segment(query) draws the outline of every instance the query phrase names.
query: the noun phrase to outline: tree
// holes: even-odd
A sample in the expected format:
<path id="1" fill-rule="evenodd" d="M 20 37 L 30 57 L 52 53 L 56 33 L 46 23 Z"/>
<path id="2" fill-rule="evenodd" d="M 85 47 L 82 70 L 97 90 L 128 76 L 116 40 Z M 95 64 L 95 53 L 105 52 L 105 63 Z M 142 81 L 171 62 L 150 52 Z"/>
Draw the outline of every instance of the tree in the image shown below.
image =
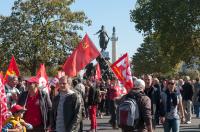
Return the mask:
<path id="1" fill-rule="evenodd" d="M 162 53 L 159 41 L 156 41 L 156 37 L 155 39 L 153 35 L 151 37 L 149 36 L 144 39 L 144 43 L 142 43 L 140 48 L 138 48 L 136 53 L 135 54 L 132 58 L 132 62 L 134 74 L 139 75 L 145 74 L 160 73 L 166 73 L 172 70 L 174 68 L 170 65 L 169 61 L 171 56 L 168 54 L 163 54 L 163 51 Z"/>
<path id="2" fill-rule="evenodd" d="M 52 67 L 59 64 L 63 64 L 66 58 L 70 53 L 73 49 L 75 45 L 79 41 L 80 37 L 77 32 L 83 29 L 82 28 L 83 24 L 90 25 L 91 21 L 85 16 L 84 12 L 73 12 L 70 10 L 70 6 L 75 0 L 54 0 L 50 1 L 44 0 L 16 0 L 12 8 L 12 12 L 10 16 L 0 16 L 0 55 L 1 65 L 4 66 L 10 58 L 11 54 L 14 55 L 21 68 L 28 72 L 29 71 L 33 75 L 35 74 L 36 70 L 40 63 L 44 63 L 48 67 Z"/>
<path id="3" fill-rule="evenodd" d="M 130 14 L 132 23 L 133 21 L 136 25 L 136 29 L 140 32 L 144 32 L 144 36 L 148 36 L 152 34 L 159 35 L 159 40 L 162 45 L 160 46 L 162 51 L 166 54 L 170 54 L 171 58 L 170 63 L 174 65 L 174 66 L 182 60 L 187 62 L 191 57 L 200 55 L 200 7 L 199 9 L 200 1 L 198 0 L 137 0 L 136 7 L 135 9 L 131 10 Z"/>

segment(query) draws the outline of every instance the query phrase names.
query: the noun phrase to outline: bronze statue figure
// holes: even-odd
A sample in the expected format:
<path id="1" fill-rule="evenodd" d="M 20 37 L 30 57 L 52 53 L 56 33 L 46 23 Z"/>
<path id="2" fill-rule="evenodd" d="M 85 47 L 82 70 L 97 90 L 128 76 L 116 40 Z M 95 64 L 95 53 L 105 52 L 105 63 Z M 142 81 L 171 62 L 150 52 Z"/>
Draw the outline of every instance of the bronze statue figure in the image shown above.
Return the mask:
<path id="1" fill-rule="evenodd" d="M 99 42 L 101 50 L 101 52 L 106 50 L 107 46 L 108 43 L 110 38 L 109 37 L 107 34 L 107 32 L 105 30 L 103 25 L 102 24 L 101 29 L 94 35 L 99 34 L 98 38 L 99 36 Z"/>

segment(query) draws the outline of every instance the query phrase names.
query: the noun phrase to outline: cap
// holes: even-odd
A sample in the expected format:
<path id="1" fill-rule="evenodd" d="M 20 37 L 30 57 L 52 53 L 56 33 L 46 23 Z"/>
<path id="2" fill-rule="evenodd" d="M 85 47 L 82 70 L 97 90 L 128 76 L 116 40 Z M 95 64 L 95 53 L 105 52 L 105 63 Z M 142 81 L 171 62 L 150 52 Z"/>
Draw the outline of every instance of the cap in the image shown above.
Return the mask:
<path id="1" fill-rule="evenodd" d="M 145 89 L 145 82 L 141 79 L 137 79 L 134 81 L 134 85 L 135 87 L 133 88 L 140 89 Z"/>
<path id="2" fill-rule="evenodd" d="M 39 84 L 39 80 L 38 77 L 34 77 L 36 76 L 32 77 L 31 77 L 27 80 L 26 81 L 30 83 L 35 83 Z"/>
<path id="3" fill-rule="evenodd" d="M 19 105 L 15 105 L 9 110 L 13 113 L 15 113 L 21 111 L 26 111 L 26 109 Z"/>

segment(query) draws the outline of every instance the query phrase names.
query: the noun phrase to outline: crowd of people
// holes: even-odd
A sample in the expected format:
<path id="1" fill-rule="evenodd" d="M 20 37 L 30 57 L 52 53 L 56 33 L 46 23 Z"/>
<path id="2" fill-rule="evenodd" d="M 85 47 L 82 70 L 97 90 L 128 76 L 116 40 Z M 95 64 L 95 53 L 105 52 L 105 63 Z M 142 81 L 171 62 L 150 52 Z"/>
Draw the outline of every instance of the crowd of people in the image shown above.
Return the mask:
<path id="1" fill-rule="evenodd" d="M 49 86 L 50 88 L 48 92 L 45 91 L 39 87 L 39 79 L 36 77 L 31 77 L 27 79 L 13 75 L 9 75 L 5 86 L 5 90 L 7 98 L 7 107 L 12 114 L 4 123 L 2 130 L 2 132 L 13 131 L 26 132 L 43 132 L 47 131 L 66 132 L 82 132 L 84 127 L 83 122 L 84 119 L 90 119 L 91 123 L 91 129 L 87 131 L 96 132 L 98 127 L 97 117 L 102 118 L 106 115 L 110 115 L 110 120 L 107 121 L 112 127 L 114 129 L 122 129 L 123 132 L 130 132 L 135 131 L 142 132 L 144 131 L 153 132 L 157 125 L 163 124 L 164 132 L 179 132 L 180 124 L 185 123 L 190 124 L 192 121 L 192 114 L 196 114 L 196 118 L 200 118 L 200 85 L 199 78 L 191 81 L 189 76 L 184 77 L 184 79 L 166 79 L 160 80 L 149 75 L 143 75 L 140 79 L 133 77 L 134 87 L 127 91 L 119 82 L 116 78 L 104 80 L 97 80 L 92 77 L 85 80 L 78 78 L 73 78 L 66 76 L 59 78 Z M 137 95 L 137 102 L 139 110 L 139 118 L 137 124 L 133 127 L 120 127 L 117 118 L 117 108 L 121 101 L 128 96 Z"/>

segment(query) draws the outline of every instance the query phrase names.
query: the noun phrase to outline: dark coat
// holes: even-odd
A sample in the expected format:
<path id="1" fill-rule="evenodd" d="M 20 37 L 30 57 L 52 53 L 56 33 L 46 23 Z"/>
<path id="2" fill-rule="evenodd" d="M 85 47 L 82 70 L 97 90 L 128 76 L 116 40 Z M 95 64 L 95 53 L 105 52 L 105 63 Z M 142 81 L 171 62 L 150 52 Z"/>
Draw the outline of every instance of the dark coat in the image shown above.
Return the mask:
<path id="1" fill-rule="evenodd" d="M 155 87 L 151 86 L 149 89 L 145 89 L 145 91 L 144 91 L 146 95 L 150 98 L 151 102 L 151 108 L 153 117 L 153 119 L 155 115 L 159 113 L 160 98 L 160 93 L 161 93 L 159 89 Z"/>
<path id="2" fill-rule="evenodd" d="M 184 101 L 190 100 L 191 101 L 192 101 L 193 93 L 193 87 L 190 83 L 186 82 L 182 87 L 183 89 L 182 93 L 183 93 L 182 97 Z"/>
<path id="3" fill-rule="evenodd" d="M 81 96 L 76 93 L 74 93 L 66 97 L 63 105 L 63 109 L 64 113 L 63 112 L 64 118 L 64 122 L 66 130 L 66 132 L 78 132 L 80 123 L 82 119 L 82 113 Z M 56 129 L 56 123 L 57 111 L 60 98 L 60 95 L 58 95 L 54 98 L 53 102 L 52 113 L 51 125 L 51 129 L 54 130 Z"/>
<path id="4" fill-rule="evenodd" d="M 91 86 L 89 90 L 88 100 L 88 104 L 89 106 L 96 105 L 99 103 L 100 103 L 100 90 L 96 87 Z"/>

